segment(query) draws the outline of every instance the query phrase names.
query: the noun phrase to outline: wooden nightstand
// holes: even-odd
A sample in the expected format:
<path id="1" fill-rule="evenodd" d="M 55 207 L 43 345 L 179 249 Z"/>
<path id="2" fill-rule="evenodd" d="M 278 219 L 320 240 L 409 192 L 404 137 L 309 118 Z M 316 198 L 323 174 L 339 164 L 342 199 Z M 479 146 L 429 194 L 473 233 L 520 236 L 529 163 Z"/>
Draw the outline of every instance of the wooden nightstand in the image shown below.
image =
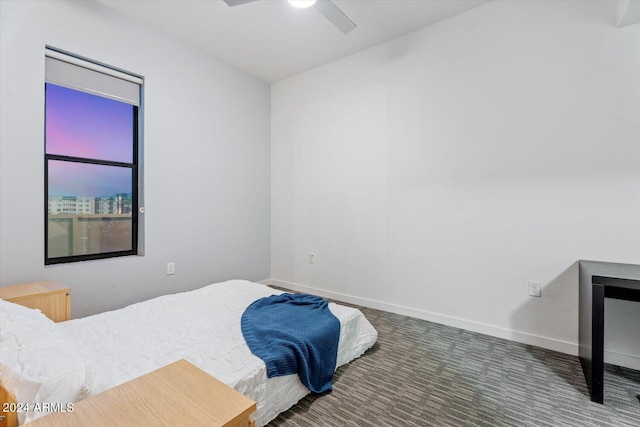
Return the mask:
<path id="1" fill-rule="evenodd" d="M 55 322 L 69 320 L 71 307 L 70 302 L 70 287 L 64 285 L 55 281 L 41 281 L 10 286 L 0 287 L 0 298 L 7 301 L 22 305 L 27 307 L 39 309 L 44 314 Z"/>
<path id="2" fill-rule="evenodd" d="M 256 409 L 256 403 L 185 360 L 180 360 L 143 376 L 78 402 L 74 404 L 73 412 L 57 412 L 35 420 L 28 426 L 37 427 L 132 426 L 202 427 L 254 427 L 255 423 L 250 416 Z"/>

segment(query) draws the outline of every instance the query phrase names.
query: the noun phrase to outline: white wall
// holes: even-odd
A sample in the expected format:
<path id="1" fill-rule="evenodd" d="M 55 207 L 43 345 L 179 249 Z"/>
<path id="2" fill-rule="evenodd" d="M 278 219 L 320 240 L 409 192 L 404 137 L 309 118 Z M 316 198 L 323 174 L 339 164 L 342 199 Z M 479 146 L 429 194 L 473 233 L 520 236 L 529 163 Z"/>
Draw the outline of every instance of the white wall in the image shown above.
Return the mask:
<path id="1" fill-rule="evenodd" d="M 460 15 L 273 85 L 271 134 L 272 166 L 272 279 L 280 284 L 528 343 L 577 354 L 578 259 L 640 263 L 640 25 L 616 29 L 616 3 L 603 1 L 495 1 Z M 631 326 L 640 314 L 640 304 L 612 301 L 607 303 L 607 358 L 629 366 L 640 368 L 640 328 Z M 539 280 L 543 284 L 542 299 L 527 296 L 527 280 Z M 317 256 L 314 264 L 306 262 L 310 251 Z"/>
<path id="2" fill-rule="evenodd" d="M 269 139 L 270 135 L 270 86 L 148 26 L 128 19 L 94 2 L 48 1 L 1 1 L 0 6 L 0 199 L 0 285 L 55 278 L 72 286 L 72 315 L 76 317 L 118 307 L 156 295 L 196 288 L 212 282 L 234 278 L 260 280 L 269 277 L 270 205 Z M 145 164 L 146 255 L 44 267 L 43 167 L 44 49 L 46 44 L 143 75 L 145 79 Z M 176 262 L 176 275 L 166 276 L 166 262 Z"/>

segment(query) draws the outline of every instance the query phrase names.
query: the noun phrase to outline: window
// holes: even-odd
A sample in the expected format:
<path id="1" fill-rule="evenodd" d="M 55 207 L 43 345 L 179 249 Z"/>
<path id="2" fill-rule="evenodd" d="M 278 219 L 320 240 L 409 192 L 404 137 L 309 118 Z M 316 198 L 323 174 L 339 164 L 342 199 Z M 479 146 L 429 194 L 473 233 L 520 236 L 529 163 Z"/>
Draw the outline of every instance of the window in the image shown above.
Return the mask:
<path id="1" fill-rule="evenodd" d="M 141 207 L 140 152 L 139 128 L 141 109 L 140 105 L 142 80 L 138 77 L 48 48 L 46 52 L 45 77 L 45 264 L 51 264 L 139 254 L 139 211 L 144 211 Z"/>

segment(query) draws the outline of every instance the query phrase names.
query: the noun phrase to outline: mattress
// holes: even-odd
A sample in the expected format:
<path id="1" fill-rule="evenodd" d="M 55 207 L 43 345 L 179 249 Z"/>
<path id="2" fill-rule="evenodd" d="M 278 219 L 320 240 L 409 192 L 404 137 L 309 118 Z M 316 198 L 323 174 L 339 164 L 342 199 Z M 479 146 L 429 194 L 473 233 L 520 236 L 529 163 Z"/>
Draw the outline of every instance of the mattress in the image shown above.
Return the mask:
<path id="1" fill-rule="evenodd" d="M 180 359 L 185 359 L 257 402 L 257 410 L 253 416 L 258 426 L 264 425 L 297 402 L 309 392 L 296 375 L 267 378 L 265 363 L 252 354 L 245 342 L 240 328 L 241 314 L 256 299 L 282 292 L 263 285 L 241 280 L 234 280 L 207 286 L 193 291 L 163 296 L 129 306 L 122 309 L 57 324 L 65 334 L 82 343 L 88 358 L 89 394 L 95 394 L 152 371 Z M 341 327 L 338 349 L 337 366 L 345 364 L 361 355 L 377 341 L 377 332 L 360 311 L 353 308 L 330 303 L 331 312 L 339 319 Z"/>

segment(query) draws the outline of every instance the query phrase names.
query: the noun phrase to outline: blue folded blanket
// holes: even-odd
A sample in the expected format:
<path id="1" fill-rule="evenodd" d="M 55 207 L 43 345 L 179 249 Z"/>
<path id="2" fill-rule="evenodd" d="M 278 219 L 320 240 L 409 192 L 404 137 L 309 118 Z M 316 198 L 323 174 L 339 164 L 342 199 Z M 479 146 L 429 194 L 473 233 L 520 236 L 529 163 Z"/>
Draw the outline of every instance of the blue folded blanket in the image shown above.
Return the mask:
<path id="1" fill-rule="evenodd" d="M 340 322 L 330 311 L 327 301 L 317 296 L 285 293 L 259 299 L 251 304 L 242 315 L 241 324 L 242 332 L 251 351 L 266 363 L 268 377 L 282 376 L 298 373 L 303 384 L 314 393 L 323 393 L 332 389 L 332 377 L 336 367 L 337 353 L 340 330 Z"/>

